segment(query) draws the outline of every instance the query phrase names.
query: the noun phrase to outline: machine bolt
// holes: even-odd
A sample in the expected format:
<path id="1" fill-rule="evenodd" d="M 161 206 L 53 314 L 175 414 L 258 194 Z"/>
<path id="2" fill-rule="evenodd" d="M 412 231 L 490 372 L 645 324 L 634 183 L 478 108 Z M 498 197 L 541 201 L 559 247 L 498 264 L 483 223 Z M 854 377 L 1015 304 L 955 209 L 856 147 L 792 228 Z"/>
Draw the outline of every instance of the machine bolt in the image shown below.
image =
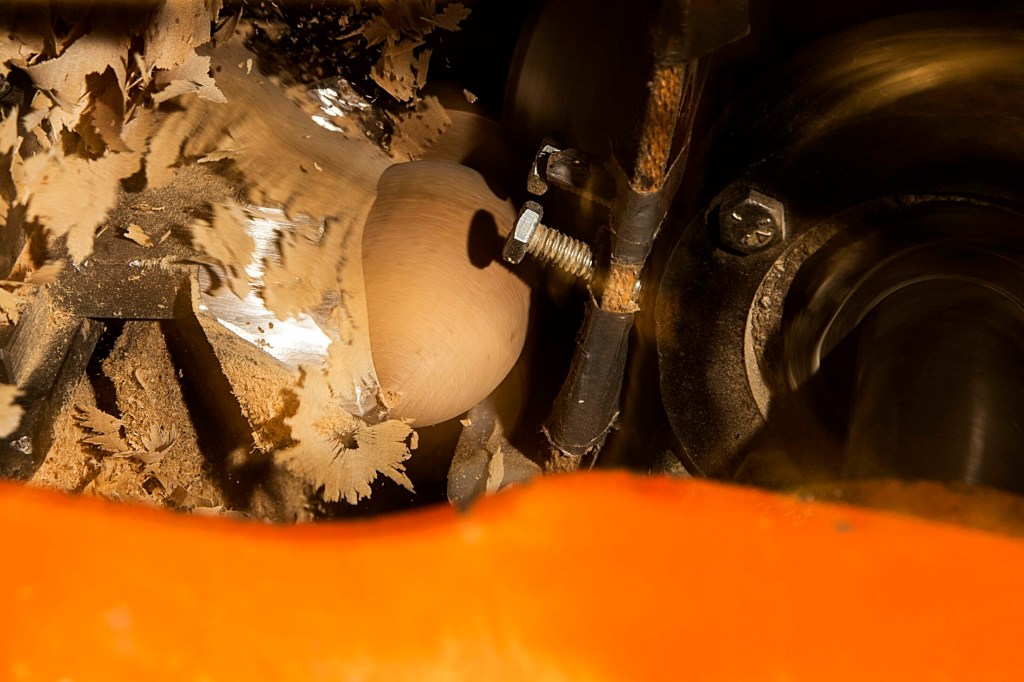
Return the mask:
<path id="1" fill-rule="evenodd" d="M 785 238 L 785 206 L 779 201 L 758 191 L 748 188 L 724 201 L 718 208 L 718 224 L 719 238 L 723 246 L 740 253 L 749 255 L 763 250 Z"/>
<path id="2" fill-rule="evenodd" d="M 519 264 L 528 253 L 543 262 L 558 267 L 571 275 L 589 281 L 593 275 L 593 254 L 588 245 L 542 224 L 543 208 L 535 202 L 529 201 L 522 206 L 513 230 L 507 237 L 503 252 L 503 259 L 510 263 Z"/>

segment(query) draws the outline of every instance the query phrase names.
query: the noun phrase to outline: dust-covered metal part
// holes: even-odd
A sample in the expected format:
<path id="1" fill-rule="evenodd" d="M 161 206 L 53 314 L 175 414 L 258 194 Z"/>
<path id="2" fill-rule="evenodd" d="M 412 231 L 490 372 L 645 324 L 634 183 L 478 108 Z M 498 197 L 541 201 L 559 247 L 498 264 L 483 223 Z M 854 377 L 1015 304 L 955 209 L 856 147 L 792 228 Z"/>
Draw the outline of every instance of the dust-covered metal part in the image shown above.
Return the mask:
<path id="1" fill-rule="evenodd" d="M 528 381 L 522 359 L 492 394 L 469 410 L 462 422 L 462 429 L 447 476 L 447 498 L 456 507 L 463 509 L 482 496 L 494 493 L 509 486 L 525 483 L 542 472 L 541 467 L 510 441 L 510 437 L 522 417 L 524 386 Z"/>
<path id="2" fill-rule="evenodd" d="M 17 324 L 5 327 L 2 355 L 6 382 L 19 386 L 26 411 L 18 430 L 3 442 L 3 476 L 28 479 L 42 463 L 54 441 L 55 417 L 69 407 L 75 387 L 83 376 L 102 332 L 111 320 L 159 320 L 171 331 L 193 313 L 190 302 L 198 268 L 188 260 L 194 253 L 188 245 L 173 237 L 157 241 L 145 248 L 110 229 L 96 237 L 93 254 L 80 265 L 68 264 L 55 281 L 34 294 Z M 183 383 L 202 381 L 204 386 L 195 393 L 209 397 L 219 375 L 223 379 L 215 358 L 198 371 L 191 371 L 192 365 L 184 364 Z M 237 402 L 229 390 L 217 395 L 219 423 L 226 426 L 232 414 L 238 422 L 245 423 Z M 192 348 L 192 356 L 203 354 Z"/>
<path id="3" fill-rule="evenodd" d="M 553 449 L 555 468 L 575 468 L 585 454 L 596 456 L 618 414 L 628 346 L 628 336 L 638 304 L 639 278 L 654 240 L 680 182 L 689 146 L 689 140 L 705 75 L 702 59 L 708 52 L 747 34 L 748 21 L 745 1 L 719 3 L 685 0 L 662 0 L 653 43 L 654 61 L 633 169 L 627 183 L 619 181 L 611 216 L 612 239 L 611 260 L 599 304 L 589 306 L 569 374 L 549 418 L 547 432 Z M 682 140 L 679 151 L 675 151 L 677 136 Z M 723 29 L 703 32 L 705 26 Z"/>
<path id="4" fill-rule="evenodd" d="M 562 190 L 576 194 L 590 201 L 606 206 L 611 206 L 614 201 L 616 192 L 616 181 L 614 175 L 606 169 L 604 160 L 594 155 L 578 149 L 564 147 L 552 134 L 544 140 L 533 161 L 527 181 L 527 191 L 536 196 L 543 196 L 552 185 Z"/>
<path id="5" fill-rule="evenodd" d="M 549 188 L 546 173 L 547 160 L 551 155 L 561 151 L 561 145 L 552 135 L 545 137 L 534 157 L 527 179 L 527 191 L 536 196 L 543 196 Z"/>
<path id="6" fill-rule="evenodd" d="M 735 191 L 730 192 L 713 213 L 715 219 L 714 223 L 718 238 L 724 247 L 741 254 L 748 255 L 763 250 L 784 239 L 786 231 L 784 205 L 776 199 L 749 187 L 743 187 Z"/>
<path id="7" fill-rule="evenodd" d="M 592 301 L 588 309 L 584 326 L 581 331 L 576 354 L 568 376 L 557 397 L 544 430 L 554 448 L 549 468 L 562 471 L 576 469 L 586 456 L 599 450 L 618 415 L 623 374 L 627 355 L 629 334 L 634 320 L 634 313 L 615 312 L 604 310 Z"/>
<path id="8" fill-rule="evenodd" d="M 922 423 L 906 395 L 909 374 L 930 375 L 920 362 L 943 347 L 892 322 L 892 316 L 908 316 L 906 302 L 871 310 L 888 295 L 920 281 L 959 277 L 1003 291 L 1020 276 L 998 274 L 1023 262 L 1020 174 L 1024 168 L 1024 125 L 1020 119 L 1024 23 L 1017 14 L 935 13 L 889 19 L 840 33 L 786 62 L 734 106 L 707 152 L 704 200 L 709 208 L 727 187 L 753 187 L 785 204 L 785 239 L 740 259 L 723 253 L 699 214 L 671 253 L 659 286 L 657 339 L 662 398 L 682 456 L 690 470 L 714 477 L 736 477 L 777 485 L 879 468 L 844 465 L 845 457 L 862 458 L 864 435 L 871 449 L 890 453 L 889 433 L 866 405 L 884 398 L 886 417 Z M 996 373 L 981 366 L 972 390 L 964 388 L 963 370 L 934 369 L 960 398 L 949 403 L 933 389 L 923 391 L 918 404 L 940 413 L 930 425 L 936 435 L 952 429 L 938 449 L 934 476 L 951 447 L 964 455 L 962 435 L 977 425 L 977 453 L 1006 438 L 1005 425 L 989 431 L 978 414 L 998 415 L 971 391 L 1007 393 Z M 1000 331 L 983 344 L 966 323 L 945 340 L 961 338 L 963 347 L 999 346 Z M 974 352 L 942 351 L 943 362 L 978 362 Z M 852 386 L 851 368 L 864 369 L 864 401 Z M 1014 332 L 1016 315 L 999 313 L 996 326 Z M 882 376 L 905 378 L 882 389 L 870 388 Z M 978 305 L 959 304 L 959 311 L 993 308 L 983 296 Z M 940 295 L 932 294 L 926 306 L 938 315 Z M 977 471 L 987 471 L 992 459 L 979 454 Z M 901 476 L 901 468 L 884 455 L 890 473 Z M 851 410 L 857 405 L 860 425 L 847 423 Z M 916 326 L 939 334 L 936 320 Z M 912 366 L 897 372 L 890 356 Z M 878 332 L 885 329 L 898 334 L 880 342 Z M 923 475 L 907 462 L 902 474 Z M 896 279 L 880 278 L 892 268 L 899 267 Z M 1014 362 L 1004 362 L 1008 376 L 1016 373 Z M 983 355 L 997 358 L 1006 354 L 997 348 Z M 867 354 L 877 355 L 879 363 L 878 374 Z M 900 351 L 908 342 L 921 353 Z M 988 324 L 975 315 L 971 324 Z"/>
<path id="9" fill-rule="evenodd" d="M 193 254 L 192 249 L 169 235 L 161 241 L 157 239 L 151 246 L 145 247 L 109 229 L 96 239 L 93 254 L 79 265 L 68 263 L 50 289 L 50 294 L 55 305 L 67 313 L 81 318 L 114 319 L 170 319 L 174 317 L 175 302 L 181 290 L 187 288 L 195 268 L 186 262 Z"/>

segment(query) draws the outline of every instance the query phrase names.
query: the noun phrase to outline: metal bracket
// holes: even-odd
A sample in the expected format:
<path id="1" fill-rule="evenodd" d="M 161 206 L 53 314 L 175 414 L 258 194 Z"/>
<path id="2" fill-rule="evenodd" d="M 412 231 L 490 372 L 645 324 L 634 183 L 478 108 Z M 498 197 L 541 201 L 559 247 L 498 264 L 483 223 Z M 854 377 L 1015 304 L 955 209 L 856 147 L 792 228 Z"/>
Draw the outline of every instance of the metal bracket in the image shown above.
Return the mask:
<path id="1" fill-rule="evenodd" d="M 541 196 L 546 193 L 550 186 L 572 193 L 607 207 L 613 205 L 616 194 L 616 179 L 604 159 L 579 149 L 565 147 L 554 133 L 545 137 L 533 160 L 527 181 L 527 190 L 536 196 Z"/>

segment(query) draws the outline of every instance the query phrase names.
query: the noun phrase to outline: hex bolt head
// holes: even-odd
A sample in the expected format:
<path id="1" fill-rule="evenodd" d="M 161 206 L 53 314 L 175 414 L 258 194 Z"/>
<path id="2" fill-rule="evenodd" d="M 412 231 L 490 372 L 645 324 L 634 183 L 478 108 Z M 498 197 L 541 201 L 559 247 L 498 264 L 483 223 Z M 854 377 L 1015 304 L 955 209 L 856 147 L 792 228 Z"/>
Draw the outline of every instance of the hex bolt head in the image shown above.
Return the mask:
<path id="1" fill-rule="evenodd" d="M 527 201 L 520 210 L 513 230 L 506 239 L 503 251 L 503 257 L 505 261 L 514 264 L 520 263 L 529 251 L 529 245 L 543 217 L 543 208 L 535 202 Z"/>
<path id="2" fill-rule="evenodd" d="M 722 245 L 731 250 L 748 255 L 761 251 L 784 239 L 786 230 L 784 205 L 779 201 L 758 191 L 748 188 L 722 202 L 718 209 L 718 235 Z"/>

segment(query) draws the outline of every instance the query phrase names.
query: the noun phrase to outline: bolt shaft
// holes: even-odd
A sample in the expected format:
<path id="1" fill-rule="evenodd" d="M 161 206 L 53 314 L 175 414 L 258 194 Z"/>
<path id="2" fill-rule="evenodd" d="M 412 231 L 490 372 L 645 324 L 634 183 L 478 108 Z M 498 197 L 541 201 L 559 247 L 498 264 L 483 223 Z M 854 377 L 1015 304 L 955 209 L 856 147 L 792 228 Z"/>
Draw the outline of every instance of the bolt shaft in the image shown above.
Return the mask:
<path id="1" fill-rule="evenodd" d="M 593 257 L 591 248 L 586 244 L 539 223 L 527 246 L 527 252 L 544 262 L 560 268 L 569 274 L 589 281 L 593 274 Z"/>

